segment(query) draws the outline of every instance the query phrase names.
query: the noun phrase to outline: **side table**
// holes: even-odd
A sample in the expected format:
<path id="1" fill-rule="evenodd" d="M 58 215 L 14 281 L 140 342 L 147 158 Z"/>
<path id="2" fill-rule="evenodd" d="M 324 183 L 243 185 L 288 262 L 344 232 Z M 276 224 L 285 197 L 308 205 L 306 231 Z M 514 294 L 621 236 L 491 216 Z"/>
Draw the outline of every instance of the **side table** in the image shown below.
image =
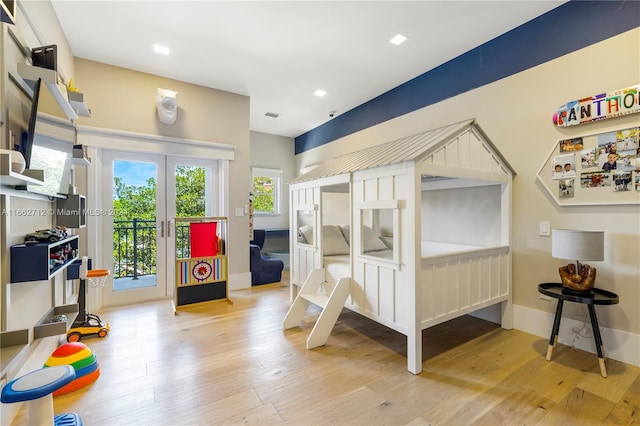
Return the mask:
<path id="1" fill-rule="evenodd" d="M 557 346 L 558 335 L 564 301 L 568 301 L 587 305 L 590 317 L 599 363 L 601 375 L 607 377 L 603 344 L 598 324 L 594 305 L 613 305 L 619 303 L 619 298 L 617 294 L 604 290 L 598 288 L 594 288 L 590 291 L 584 292 L 577 292 L 569 290 L 563 290 L 562 283 L 543 283 L 538 285 L 538 291 L 543 294 L 553 298 L 557 299 L 557 306 L 552 330 L 547 351 L 546 359 L 550 362 L 553 349 Z"/>

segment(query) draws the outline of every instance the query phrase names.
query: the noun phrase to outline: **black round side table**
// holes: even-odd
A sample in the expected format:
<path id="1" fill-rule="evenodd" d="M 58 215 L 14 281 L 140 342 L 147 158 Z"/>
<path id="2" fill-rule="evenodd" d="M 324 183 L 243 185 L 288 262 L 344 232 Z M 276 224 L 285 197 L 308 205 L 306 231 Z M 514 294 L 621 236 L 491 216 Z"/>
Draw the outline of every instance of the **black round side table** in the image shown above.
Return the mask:
<path id="1" fill-rule="evenodd" d="M 617 294 L 597 288 L 591 290 L 586 292 L 579 292 L 563 289 L 562 283 L 543 283 L 538 285 L 538 291 L 543 294 L 558 300 L 555 315 L 554 322 L 547 351 L 546 359 L 550 362 L 553 349 L 557 346 L 558 334 L 564 301 L 568 301 L 587 305 L 591 321 L 599 363 L 601 375 L 607 377 L 603 344 L 598 324 L 594 305 L 613 305 L 619 303 L 619 298 Z"/>

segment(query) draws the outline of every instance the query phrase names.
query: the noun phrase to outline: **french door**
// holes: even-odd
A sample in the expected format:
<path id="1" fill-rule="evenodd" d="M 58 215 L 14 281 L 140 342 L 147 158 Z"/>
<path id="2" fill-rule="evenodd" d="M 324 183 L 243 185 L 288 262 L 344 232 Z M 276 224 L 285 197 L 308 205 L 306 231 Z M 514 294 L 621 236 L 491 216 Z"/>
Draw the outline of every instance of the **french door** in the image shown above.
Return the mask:
<path id="1" fill-rule="evenodd" d="M 174 294 L 174 251 L 176 234 L 180 239 L 184 234 L 175 229 L 174 217 L 196 217 L 218 215 L 218 172 L 217 161 L 150 154 L 146 154 L 105 150 L 103 157 L 103 200 L 102 205 L 106 207 L 103 222 L 102 264 L 93 268 L 111 269 L 111 276 L 103 290 L 103 305 L 118 305 L 162 298 Z"/>

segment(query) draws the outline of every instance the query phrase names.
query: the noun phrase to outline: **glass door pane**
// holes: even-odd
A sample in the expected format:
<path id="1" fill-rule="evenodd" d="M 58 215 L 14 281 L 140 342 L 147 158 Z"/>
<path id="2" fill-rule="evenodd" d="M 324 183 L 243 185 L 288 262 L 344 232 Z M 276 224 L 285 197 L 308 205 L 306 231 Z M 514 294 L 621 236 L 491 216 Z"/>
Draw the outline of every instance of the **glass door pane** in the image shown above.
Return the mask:
<path id="1" fill-rule="evenodd" d="M 169 225 L 175 232 L 170 232 L 167 244 L 168 262 L 167 276 L 174 277 L 173 269 L 176 258 L 190 258 L 189 247 L 189 225 L 184 223 L 176 226 L 173 222 L 174 217 L 206 217 L 217 216 L 219 204 L 217 186 L 217 161 L 177 157 L 167 157 L 167 185 L 168 189 L 167 198 Z"/>
<path id="2" fill-rule="evenodd" d="M 104 242 L 105 258 L 109 260 L 111 271 L 111 291 L 104 291 L 105 304 L 119 304 L 152 299 L 168 295 L 164 267 L 157 267 L 165 264 L 166 243 L 165 228 L 166 224 L 165 181 L 165 157 L 152 155 L 111 152 L 105 152 L 105 204 L 111 213 L 105 221 L 105 240 L 110 240 Z"/>

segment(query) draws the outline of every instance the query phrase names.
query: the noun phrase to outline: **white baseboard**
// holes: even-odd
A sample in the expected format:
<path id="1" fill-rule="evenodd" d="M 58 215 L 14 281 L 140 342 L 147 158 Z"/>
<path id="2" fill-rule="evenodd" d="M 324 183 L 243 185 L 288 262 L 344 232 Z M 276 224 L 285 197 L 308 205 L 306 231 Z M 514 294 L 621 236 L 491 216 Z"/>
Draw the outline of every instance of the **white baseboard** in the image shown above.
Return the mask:
<path id="1" fill-rule="evenodd" d="M 640 335 L 600 326 L 600 331 L 602 338 L 606 357 L 612 359 L 640 367 Z M 554 314 L 533 309 L 518 305 L 514 305 L 514 328 L 549 340 L 554 319 Z M 595 344 L 590 323 L 586 323 L 588 337 L 576 336 L 575 330 L 581 330 L 585 324 L 581 321 L 563 317 L 560 323 L 559 336 L 559 343 L 596 354 Z"/>
<path id="2" fill-rule="evenodd" d="M 228 277 L 229 282 L 228 283 L 228 289 L 229 291 L 251 288 L 251 272 L 247 272 L 243 273 L 235 274 L 230 274 Z"/>

